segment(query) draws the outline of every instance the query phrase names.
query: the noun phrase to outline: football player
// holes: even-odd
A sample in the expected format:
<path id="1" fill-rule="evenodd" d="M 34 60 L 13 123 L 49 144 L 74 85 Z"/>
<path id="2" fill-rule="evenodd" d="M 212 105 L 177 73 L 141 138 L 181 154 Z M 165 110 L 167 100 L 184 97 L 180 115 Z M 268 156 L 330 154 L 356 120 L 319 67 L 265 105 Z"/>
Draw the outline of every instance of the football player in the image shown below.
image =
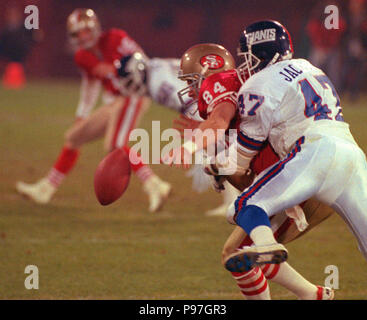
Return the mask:
<path id="1" fill-rule="evenodd" d="M 287 250 L 283 245 L 277 242 L 271 229 L 269 218 L 275 214 L 313 197 L 336 210 L 346 222 L 356 237 L 362 254 L 367 258 L 367 215 L 363 205 L 367 200 L 367 165 L 365 155 L 355 141 L 343 116 L 339 97 L 333 85 L 324 73 L 304 59 L 293 59 L 293 46 L 288 32 L 279 22 L 267 20 L 252 24 L 245 29 L 240 39 L 240 54 L 245 60 L 239 68 L 241 77 L 244 81 L 237 95 L 237 102 L 241 118 L 239 128 L 238 142 L 235 146 L 237 153 L 237 162 L 233 159 L 224 165 L 224 170 L 234 163 L 238 174 L 246 172 L 252 160 L 268 140 L 281 159 L 272 166 L 263 171 L 235 202 L 228 212 L 228 218 L 242 228 L 251 238 L 255 245 L 243 248 L 226 259 L 225 266 L 230 272 L 241 272 L 261 265 L 285 262 L 287 258 Z M 193 142 L 190 149 L 198 149 Z M 216 167 L 220 168 L 223 164 L 217 162 Z"/>
<path id="2" fill-rule="evenodd" d="M 105 136 L 105 149 L 110 151 L 117 147 L 123 147 L 128 154 L 133 151 L 127 146 L 129 134 L 136 125 L 139 119 L 150 104 L 150 99 L 143 96 L 124 96 L 114 83 L 116 75 L 116 64 L 121 58 L 137 52 L 143 54 L 143 49 L 122 29 L 112 29 L 102 32 L 99 20 L 92 9 L 76 9 L 69 16 L 67 20 L 67 30 L 70 42 L 75 50 L 75 61 L 82 74 L 80 98 L 76 113 L 76 120 L 70 129 L 66 132 L 64 145 L 56 161 L 46 177 L 33 184 L 18 182 L 15 187 L 19 192 L 37 203 L 44 204 L 49 202 L 69 172 L 75 165 L 79 155 L 79 150 L 82 145 L 98 138 Z M 137 154 L 130 154 L 131 158 L 138 159 L 130 164 L 133 171 L 143 184 L 143 190 L 148 194 L 150 203 L 149 210 L 156 211 L 160 208 L 171 190 L 171 185 L 163 181 L 146 165 L 141 162 Z M 104 89 L 103 100 L 104 104 L 91 115 L 91 111 L 96 104 L 102 85 Z M 117 109 L 119 112 L 117 117 L 112 117 Z"/>
<path id="3" fill-rule="evenodd" d="M 229 52 L 221 46 L 213 44 L 201 44 L 188 49 L 183 56 L 181 63 L 182 74 L 180 78 L 188 82 L 189 86 L 183 90 L 179 92 L 180 99 L 185 103 L 184 95 L 188 93 L 192 99 L 197 98 L 200 116 L 206 120 L 202 123 L 198 123 L 198 128 L 219 128 L 226 129 L 233 128 L 237 129 L 240 117 L 239 111 L 236 107 L 236 94 L 243 82 L 235 68 L 234 61 Z M 267 280 L 271 279 L 292 291 L 301 299 L 333 299 L 333 294 L 332 290 L 311 284 L 286 263 L 280 264 L 269 264 L 265 266 L 256 266 L 250 270 L 238 270 L 232 274 L 242 292 L 247 299 L 266 299 L 270 298 Z M 312 199 L 301 205 L 305 210 L 309 226 L 305 220 L 303 211 L 299 205 L 283 211 L 272 218 L 271 224 L 274 235 L 279 241 L 286 243 L 293 240 L 312 228 L 332 214 L 332 210 Z M 269 144 L 263 146 L 257 155 L 250 163 L 250 169 L 243 174 L 226 178 L 242 190 L 252 183 L 254 175 L 258 175 L 265 169 L 280 160 Z M 245 245 L 251 245 L 251 240 L 240 227 L 236 227 L 228 239 L 223 250 L 223 261 L 227 260 L 228 256 Z M 222 177 L 215 182 L 217 189 L 222 189 Z M 188 125 L 182 122 L 183 127 L 195 127 L 190 121 Z M 206 168 L 212 173 L 215 168 L 210 165 Z M 186 150 L 180 149 L 180 155 L 184 154 Z M 212 62 L 208 66 L 207 61 Z M 224 116 L 226 120 L 221 120 Z"/>
<path id="4" fill-rule="evenodd" d="M 136 52 L 121 59 L 117 72 L 119 76 L 115 81 L 116 86 L 120 88 L 123 93 L 131 95 L 144 95 L 148 96 L 154 101 L 162 105 L 178 112 L 185 116 L 180 120 L 186 122 L 191 121 L 196 125 L 197 121 L 203 120 L 197 111 L 197 103 L 192 103 L 192 99 L 188 97 L 179 98 L 177 92 L 185 88 L 184 83 L 177 78 L 180 68 L 180 59 L 168 58 L 149 58 L 144 54 L 140 52 Z M 239 194 L 238 190 L 228 183 L 224 182 L 226 186 L 222 193 L 223 197 L 223 204 L 216 208 L 207 211 L 206 215 L 211 216 L 226 215 L 229 204 L 233 202 Z M 187 174 L 193 177 L 193 189 L 200 192 L 206 189 L 210 184 L 210 180 L 204 172 L 198 164 Z M 113 117 L 117 118 L 120 112 L 117 107 Z M 177 123 L 181 122 L 178 119 Z"/>

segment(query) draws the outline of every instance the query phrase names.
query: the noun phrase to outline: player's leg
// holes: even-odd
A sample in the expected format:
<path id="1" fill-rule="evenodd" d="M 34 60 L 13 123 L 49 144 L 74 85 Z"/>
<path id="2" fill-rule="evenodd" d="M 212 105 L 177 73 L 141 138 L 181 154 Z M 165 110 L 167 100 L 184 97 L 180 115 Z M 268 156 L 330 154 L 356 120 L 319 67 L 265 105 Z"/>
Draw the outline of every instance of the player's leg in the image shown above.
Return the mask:
<path id="1" fill-rule="evenodd" d="M 82 145 L 86 143 L 101 137 L 105 132 L 108 120 L 110 117 L 112 109 L 112 105 L 106 105 L 96 110 L 94 113 L 85 119 L 76 121 L 70 129 L 65 133 L 65 141 L 56 161 L 46 176 L 35 183 L 31 184 L 25 183 L 20 181 L 16 183 L 16 187 L 17 191 L 37 203 L 44 204 L 49 202 L 57 190 L 60 185 L 76 164 L 79 154 L 79 150 Z"/>
<path id="2" fill-rule="evenodd" d="M 287 263 L 285 262 L 281 264 L 267 264 L 260 267 L 266 279 L 274 282 L 284 287 L 296 295 L 299 299 L 306 300 L 331 300 L 334 296 L 334 292 L 329 288 L 315 285 L 310 282 L 301 275 Z M 274 236 L 279 242 L 282 238 L 286 242 L 294 240 L 297 236 L 306 233 L 298 231 L 295 225 L 294 220 L 288 217 L 284 211 L 271 217 L 271 224 Z M 231 254 L 244 246 L 248 246 L 252 244 L 251 238 L 246 234 L 242 228 L 236 227 L 225 243 L 222 254 L 222 262 L 224 263 Z M 315 205 L 316 201 L 312 200 L 310 205 L 307 206 L 306 216 L 310 217 L 309 226 L 311 228 L 325 219 L 325 213 L 317 210 L 321 207 Z M 250 272 L 248 270 L 243 272 L 231 272 L 231 273 L 242 293 L 246 298 L 246 294 L 241 286 L 241 279 Z M 261 299 L 261 296 L 255 296 L 249 298 L 257 299 Z M 317 215 L 322 216 L 317 218 Z"/>
<path id="3" fill-rule="evenodd" d="M 355 161 L 354 172 L 348 183 L 345 186 L 344 192 L 336 199 L 332 206 L 339 214 L 347 224 L 355 236 L 358 242 L 358 246 L 364 257 L 367 261 L 367 210 L 366 212 L 367 204 L 367 164 L 365 158 L 365 156 L 361 150 L 357 150 L 353 156 Z"/>
<path id="4" fill-rule="evenodd" d="M 129 97 L 120 97 L 109 120 L 105 136 L 104 143 L 105 150 L 109 152 L 117 148 L 123 147 L 128 144 L 129 140 L 129 136 L 132 130 L 136 127 L 144 113 L 145 113 L 151 104 L 151 100 L 146 97 L 133 96 Z"/>
<path id="5" fill-rule="evenodd" d="M 301 138 L 297 142 L 293 150 L 284 158 L 257 177 L 253 183 L 235 202 L 232 212 L 234 221 L 247 232 L 256 245 L 247 249 L 240 253 L 236 253 L 228 259 L 226 266 L 229 271 L 243 270 L 254 265 L 260 265 L 268 263 L 280 263 L 287 259 L 287 251 L 283 245 L 276 242 L 270 227 L 269 216 L 295 206 L 316 194 L 322 186 L 327 174 L 335 152 L 335 145 L 329 145 L 329 141 L 320 139 L 304 144 L 305 139 Z"/>
<path id="6" fill-rule="evenodd" d="M 222 204 L 219 206 L 213 209 L 207 211 L 206 214 L 208 216 L 226 216 L 228 207 L 229 207 L 232 202 L 239 196 L 240 192 L 228 182 L 226 181 L 224 184 L 225 188 L 221 193 L 223 200 Z"/>
<path id="7" fill-rule="evenodd" d="M 260 267 L 254 267 L 249 270 L 241 272 L 230 272 L 245 299 L 248 300 L 270 300 L 270 292 L 267 280 L 264 275 Z M 246 234 L 243 229 L 239 227 L 235 227 L 235 228 L 229 237 L 224 245 L 222 252 L 222 261 L 223 265 L 227 260 L 228 256 L 237 250 L 237 248 L 241 247 L 252 242 L 250 238 L 245 236 Z"/>
<path id="8" fill-rule="evenodd" d="M 152 212 L 158 211 L 163 205 L 171 190 L 171 185 L 168 183 L 160 179 L 133 149 L 128 148 L 129 137 L 130 133 L 136 126 L 143 114 L 148 108 L 151 102 L 150 98 L 133 96 L 125 98 L 124 103 L 117 108 L 111 117 L 106 134 L 105 141 L 105 146 L 108 151 L 123 147 L 129 156 L 131 168 L 134 173 L 143 184 L 143 189 L 149 198 L 149 210 Z"/>
<path id="9" fill-rule="evenodd" d="M 313 284 L 307 280 L 295 270 L 286 262 L 279 264 L 268 264 L 261 266 L 262 271 L 267 279 L 279 284 L 295 294 L 300 300 L 332 300 L 334 297 L 334 293 L 332 289 Z M 303 209 L 308 225 L 307 229 L 303 231 L 299 231 L 294 220 L 288 217 L 285 218 L 285 212 L 277 214 L 271 218 L 271 224 L 276 240 L 284 244 L 293 241 L 306 233 L 332 215 L 335 212 L 329 207 L 312 198 L 301 205 Z M 248 245 L 248 241 L 245 240 L 244 245 Z"/>

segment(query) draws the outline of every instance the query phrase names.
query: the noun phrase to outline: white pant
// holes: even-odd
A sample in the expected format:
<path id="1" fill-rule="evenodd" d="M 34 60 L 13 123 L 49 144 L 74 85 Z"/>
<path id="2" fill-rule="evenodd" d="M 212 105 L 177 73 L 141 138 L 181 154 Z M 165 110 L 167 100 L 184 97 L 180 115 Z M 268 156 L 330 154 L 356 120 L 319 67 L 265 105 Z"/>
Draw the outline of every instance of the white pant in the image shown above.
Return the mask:
<path id="1" fill-rule="evenodd" d="M 270 216 L 301 203 L 309 198 L 314 197 L 332 207 L 344 219 L 355 235 L 358 241 L 360 249 L 367 260 L 367 167 L 366 158 L 363 151 L 351 140 L 330 136 L 315 135 L 300 139 L 291 153 L 258 176 L 251 186 L 242 193 L 234 203 L 235 210 L 229 208 L 227 220 L 236 219 L 230 215 L 237 214 L 245 205 L 255 205 L 261 208 Z"/>

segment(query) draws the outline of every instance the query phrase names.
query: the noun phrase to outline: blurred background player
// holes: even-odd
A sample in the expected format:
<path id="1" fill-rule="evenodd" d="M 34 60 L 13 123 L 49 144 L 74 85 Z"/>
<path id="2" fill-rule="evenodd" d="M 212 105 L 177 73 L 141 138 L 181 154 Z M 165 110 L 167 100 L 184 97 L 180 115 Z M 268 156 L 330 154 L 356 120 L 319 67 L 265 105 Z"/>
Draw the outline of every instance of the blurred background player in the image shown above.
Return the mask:
<path id="1" fill-rule="evenodd" d="M 359 98 L 364 83 L 366 83 L 366 77 L 365 72 L 367 64 L 366 62 L 367 58 L 367 12 L 366 0 L 354 0 L 348 2 L 348 8 L 346 14 L 346 22 L 347 26 L 344 38 L 345 45 L 343 48 L 343 53 L 344 55 L 342 72 L 341 73 L 342 83 L 341 87 L 342 93 L 349 93 L 350 99 L 354 102 Z"/>
<path id="2" fill-rule="evenodd" d="M 203 120 L 198 111 L 197 103 L 192 101 L 190 97 L 179 99 L 177 93 L 185 88 L 184 82 L 178 79 L 180 67 L 180 59 L 170 58 L 149 58 L 141 52 L 137 52 L 130 56 L 127 56 L 121 59 L 118 71 L 120 78 L 120 87 L 123 92 L 130 94 L 147 95 L 155 102 L 181 113 L 182 116 L 174 121 L 177 130 L 187 129 L 190 124 L 196 128 L 198 122 Z M 193 178 L 192 188 L 199 193 L 207 190 L 211 183 L 210 177 L 205 174 L 201 165 L 194 165 L 187 175 Z M 223 202 L 219 207 L 207 211 L 206 215 L 211 216 L 226 215 L 227 209 L 229 205 L 239 194 L 233 186 L 226 182 L 223 183 L 227 186 L 222 192 Z M 120 111 L 116 109 L 116 115 L 113 117 L 117 117 Z"/>
<path id="3" fill-rule="evenodd" d="M 341 86 L 342 77 L 341 76 L 342 65 L 341 56 L 342 51 L 341 46 L 342 39 L 346 28 L 346 22 L 342 16 L 339 17 L 339 28 L 331 30 L 325 28 L 325 19 L 324 8 L 328 5 L 328 1 L 322 1 L 313 8 L 311 15 L 305 27 L 311 45 L 309 55 L 310 62 L 323 70 L 328 74 L 336 89 L 339 90 Z"/>
<path id="4" fill-rule="evenodd" d="M 150 99 L 146 97 L 133 95 L 129 96 L 123 96 L 113 83 L 116 73 L 116 63 L 123 57 L 138 52 L 143 53 L 141 47 L 122 29 L 111 29 L 102 33 L 99 21 L 93 10 L 89 9 L 76 9 L 69 16 L 67 20 L 67 29 L 70 42 L 75 50 L 75 61 L 82 74 L 80 98 L 76 113 L 76 119 L 73 125 L 65 134 L 65 143 L 56 161 L 46 177 L 33 184 L 29 184 L 22 182 L 17 182 L 16 187 L 17 191 L 37 203 L 44 204 L 49 202 L 66 176 L 75 165 L 79 155 L 79 150 L 82 145 L 105 135 L 105 150 L 110 151 L 117 147 L 123 147 L 129 155 L 130 151 L 127 145 L 130 132 L 136 125 L 139 119 L 150 104 Z M 143 190 L 148 194 L 150 203 L 149 210 L 156 211 L 161 207 L 171 190 L 171 186 L 155 175 L 151 169 L 140 161 L 135 161 L 131 165 L 132 170 L 143 184 Z M 96 103 L 102 86 L 104 87 L 103 104 L 95 113 L 90 114 Z M 117 118 L 110 117 L 118 107 L 119 114 Z M 138 154 L 132 154 L 132 158 L 139 159 Z"/>

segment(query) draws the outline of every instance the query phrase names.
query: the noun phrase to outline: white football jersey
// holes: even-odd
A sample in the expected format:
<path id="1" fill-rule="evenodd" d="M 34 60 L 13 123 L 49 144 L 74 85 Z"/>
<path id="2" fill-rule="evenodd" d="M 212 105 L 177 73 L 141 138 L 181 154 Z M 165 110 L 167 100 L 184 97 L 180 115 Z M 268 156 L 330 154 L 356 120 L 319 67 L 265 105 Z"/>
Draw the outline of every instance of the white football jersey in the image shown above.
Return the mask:
<path id="1" fill-rule="evenodd" d="M 237 95 L 239 112 L 241 116 L 240 133 L 238 137 L 239 146 L 247 151 L 251 150 L 256 151 L 260 149 L 263 142 L 267 139 L 281 158 L 290 152 L 295 143 L 301 136 L 311 133 L 342 135 L 352 141 L 354 140 L 350 133 L 348 124 L 344 122 L 339 97 L 328 77 L 320 70 L 304 59 L 293 59 L 279 62 L 262 70 L 251 77 L 242 85 Z"/>
<path id="2" fill-rule="evenodd" d="M 149 60 L 148 67 L 149 69 L 147 83 L 150 97 L 156 102 L 161 104 L 166 107 L 173 109 L 179 112 L 182 112 L 182 106 L 178 97 L 177 92 L 186 87 L 187 85 L 183 80 L 178 79 L 178 75 L 180 67 L 180 59 L 166 58 L 153 58 Z M 188 109 L 184 113 L 192 118 L 192 114 L 197 110 L 197 104 L 195 103 Z M 202 119 L 198 116 L 193 118 L 196 120 L 200 120 Z"/>

